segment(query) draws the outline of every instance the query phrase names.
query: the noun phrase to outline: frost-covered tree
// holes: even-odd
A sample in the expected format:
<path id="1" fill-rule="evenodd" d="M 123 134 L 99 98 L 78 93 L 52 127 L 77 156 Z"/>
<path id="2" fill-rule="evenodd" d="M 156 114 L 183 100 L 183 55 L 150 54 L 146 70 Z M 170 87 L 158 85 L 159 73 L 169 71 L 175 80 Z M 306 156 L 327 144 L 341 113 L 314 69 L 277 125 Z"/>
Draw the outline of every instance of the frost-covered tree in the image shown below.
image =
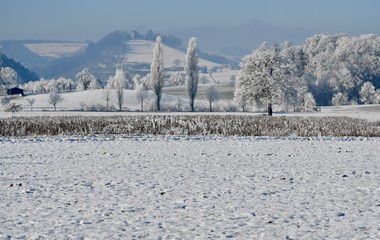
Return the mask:
<path id="1" fill-rule="evenodd" d="M 304 98 L 305 95 L 308 90 L 307 83 L 303 76 L 305 67 L 307 63 L 305 55 L 301 47 L 295 46 L 288 42 L 283 43 L 283 48 L 280 53 L 281 61 L 282 74 L 283 96 L 283 101 L 282 105 L 289 111 L 289 109 L 293 109 L 293 111 L 299 111 L 303 108 Z"/>
<path id="2" fill-rule="evenodd" d="M 215 86 L 211 85 L 209 86 L 208 86 L 206 90 L 205 95 L 206 98 L 209 103 L 209 111 L 212 112 L 212 103 L 216 101 L 218 99 L 219 95 L 217 90 Z"/>
<path id="3" fill-rule="evenodd" d="M 55 91 L 59 93 L 60 93 L 60 89 L 58 84 L 56 80 L 54 79 L 47 81 L 47 85 L 46 83 L 45 88 L 46 92 L 50 92 Z"/>
<path id="4" fill-rule="evenodd" d="M 145 100 L 148 96 L 148 89 L 147 89 L 145 84 L 144 83 L 140 83 L 135 89 L 136 99 L 137 101 L 140 105 L 140 110 L 143 111 L 144 111 L 144 102 Z"/>
<path id="5" fill-rule="evenodd" d="M 316 102 L 314 96 L 313 97 L 312 93 L 309 92 L 304 95 L 304 110 L 307 111 L 311 111 L 315 108 L 316 104 Z"/>
<path id="6" fill-rule="evenodd" d="M 375 102 L 376 93 L 374 85 L 370 82 L 365 82 L 362 86 L 360 92 L 360 100 L 365 104 L 371 104 Z"/>
<path id="7" fill-rule="evenodd" d="M 189 102 L 191 109 L 191 111 L 194 111 L 194 103 L 198 88 L 199 76 L 198 59 L 196 45 L 196 37 L 191 37 L 188 43 L 187 51 L 185 59 L 185 64 L 184 68 L 186 83 L 186 92 L 189 98 Z"/>
<path id="8" fill-rule="evenodd" d="M 106 102 L 106 110 L 110 109 L 109 108 L 109 104 L 111 97 L 111 90 L 110 86 L 107 85 L 105 88 L 102 93 L 103 93 L 103 98 Z"/>
<path id="9" fill-rule="evenodd" d="M 96 78 L 90 73 L 88 68 L 84 68 L 76 75 L 77 83 L 77 88 L 80 90 L 86 90 L 90 88 L 90 85 Z"/>
<path id="10" fill-rule="evenodd" d="M 53 105 L 55 112 L 56 110 L 56 105 L 64 100 L 61 94 L 56 91 L 51 91 L 48 96 L 48 103 L 52 105 Z"/>
<path id="11" fill-rule="evenodd" d="M 13 69 L 9 67 L 1 67 L 0 70 L 0 85 L 2 85 L 8 87 L 16 86 L 19 78 L 17 72 Z"/>
<path id="12" fill-rule="evenodd" d="M 339 92 L 337 93 L 333 96 L 333 97 L 331 101 L 334 106 L 347 105 L 349 102 L 347 94 Z"/>
<path id="13" fill-rule="evenodd" d="M 377 89 L 375 94 L 374 97 L 374 104 L 380 104 L 380 89 Z"/>
<path id="14" fill-rule="evenodd" d="M 272 47 L 270 47 L 265 43 L 260 46 L 260 47 L 251 54 L 243 58 L 242 62 L 240 65 L 241 68 L 238 79 L 236 80 L 234 96 L 235 100 L 240 106 L 244 106 L 248 104 L 255 104 L 265 103 L 268 107 L 268 115 L 271 115 L 272 111 L 272 104 L 275 103 L 281 102 L 283 97 L 284 87 L 282 75 L 281 62 L 279 54 L 279 49 L 276 44 Z"/>
<path id="15" fill-rule="evenodd" d="M 170 77 L 169 80 L 169 84 L 167 85 L 171 86 L 175 86 L 182 85 L 185 83 L 185 79 L 182 72 L 173 72 Z"/>
<path id="16" fill-rule="evenodd" d="M 156 41 L 155 46 L 153 52 L 153 57 L 152 62 L 150 68 L 150 87 L 153 91 L 156 97 L 156 110 L 159 111 L 161 110 L 160 104 L 162 95 L 162 91 L 164 84 L 163 74 L 164 70 L 163 51 L 163 46 L 160 35 L 156 39 Z"/>
<path id="17" fill-rule="evenodd" d="M 64 78 L 63 83 L 63 90 L 67 90 L 71 92 L 73 87 L 74 83 L 72 79 L 68 79 Z"/>
<path id="18" fill-rule="evenodd" d="M 124 70 L 121 68 L 117 68 L 114 76 L 112 82 L 113 82 L 115 86 L 117 102 L 118 102 L 119 111 L 121 111 L 124 103 L 124 93 L 125 85 L 127 81 Z"/>
<path id="19" fill-rule="evenodd" d="M 318 34 L 306 40 L 306 43 L 302 46 L 307 57 L 308 63 L 304 74 L 308 77 L 309 85 L 319 105 L 327 105 L 330 103 L 334 93 L 340 92 L 347 95 L 349 102 L 360 97 L 360 88 L 363 83 L 367 81 L 373 82 L 375 87 L 380 87 L 380 63 L 378 59 L 380 55 L 377 49 L 380 44 L 380 37 L 372 34 L 363 35 L 355 37 L 344 34 L 331 35 L 329 34 Z"/>
<path id="20" fill-rule="evenodd" d="M 102 83 L 101 83 L 100 79 L 99 79 L 95 77 L 94 76 L 89 85 L 89 87 L 92 91 L 93 90 L 100 89 L 102 87 Z"/>
<path id="21" fill-rule="evenodd" d="M 149 74 L 143 78 L 142 79 L 140 75 L 136 75 L 133 79 L 135 92 L 135 96 L 137 101 L 140 105 L 140 111 L 144 111 L 144 104 L 145 100 L 148 96 L 148 85 L 150 77 Z"/>

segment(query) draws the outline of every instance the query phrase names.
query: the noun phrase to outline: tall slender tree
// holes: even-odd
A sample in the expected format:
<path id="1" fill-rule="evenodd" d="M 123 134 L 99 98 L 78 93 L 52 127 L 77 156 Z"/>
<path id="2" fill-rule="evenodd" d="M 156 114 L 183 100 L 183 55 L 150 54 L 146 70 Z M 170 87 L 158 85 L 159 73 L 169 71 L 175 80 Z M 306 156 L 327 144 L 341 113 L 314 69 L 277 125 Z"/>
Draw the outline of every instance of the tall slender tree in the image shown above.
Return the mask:
<path id="1" fill-rule="evenodd" d="M 155 47 L 153 51 L 153 59 L 151 64 L 150 73 L 150 87 L 156 95 L 156 107 L 157 111 L 160 111 L 161 107 L 160 108 L 160 103 L 162 95 L 162 89 L 164 84 L 163 79 L 164 66 L 163 55 L 163 47 L 162 43 L 161 38 L 159 35 L 156 39 Z"/>
<path id="2" fill-rule="evenodd" d="M 197 38 L 193 37 L 189 39 L 188 45 L 187 52 L 185 60 L 185 65 L 184 69 L 186 77 L 186 92 L 189 98 L 189 103 L 191 108 L 191 112 L 195 110 L 194 103 L 198 88 L 199 77 L 198 58 L 196 50 L 196 39 Z"/>

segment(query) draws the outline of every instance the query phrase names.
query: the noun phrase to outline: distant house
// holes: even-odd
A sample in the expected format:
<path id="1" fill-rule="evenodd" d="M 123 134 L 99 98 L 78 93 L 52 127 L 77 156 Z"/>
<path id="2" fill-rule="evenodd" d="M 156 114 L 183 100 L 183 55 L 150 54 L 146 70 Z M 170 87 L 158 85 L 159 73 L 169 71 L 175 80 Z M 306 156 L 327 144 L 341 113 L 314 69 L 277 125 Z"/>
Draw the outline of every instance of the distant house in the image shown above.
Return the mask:
<path id="1" fill-rule="evenodd" d="M 7 95 L 16 95 L 25 96 L 24 91 L 25 90 L 15 87 L 14 88 L 8 89 L 7 90 Z"/>

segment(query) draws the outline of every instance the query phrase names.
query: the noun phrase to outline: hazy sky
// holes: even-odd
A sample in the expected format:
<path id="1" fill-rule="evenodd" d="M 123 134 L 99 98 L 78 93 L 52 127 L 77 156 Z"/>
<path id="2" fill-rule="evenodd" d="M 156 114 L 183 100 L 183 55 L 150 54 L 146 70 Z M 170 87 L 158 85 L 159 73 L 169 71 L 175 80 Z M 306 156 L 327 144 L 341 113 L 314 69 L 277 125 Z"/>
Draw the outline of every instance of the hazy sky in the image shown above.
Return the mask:
<path id="1" fill-rule="evenodd" d="M 149 29 L 158 32 L 175 34 L 185 39 L 193 35 L 197 37 L 199 46 L 206 50 L 217 50 L 224 47 L 238 47 L 251 49 L 256 48 L 262 41 L 275 42 L 282 42 L 286 40 L 296 43 L 302 43 L 306 37 L 322 32 L 337 33 L 345 33 L 356 35 L 367 33 L 380 34 L 380 23 L 378 15 L 380 10 L 380 0 L 211 0 L 45 0 L 0 0 L 0 40 L 15 39 L 38 39 L 83 41 L 87 40 L 96 41 L 108 33 L 115 30 L 125 30 L 130 31 L 136 29 L 144 32 Z"/>

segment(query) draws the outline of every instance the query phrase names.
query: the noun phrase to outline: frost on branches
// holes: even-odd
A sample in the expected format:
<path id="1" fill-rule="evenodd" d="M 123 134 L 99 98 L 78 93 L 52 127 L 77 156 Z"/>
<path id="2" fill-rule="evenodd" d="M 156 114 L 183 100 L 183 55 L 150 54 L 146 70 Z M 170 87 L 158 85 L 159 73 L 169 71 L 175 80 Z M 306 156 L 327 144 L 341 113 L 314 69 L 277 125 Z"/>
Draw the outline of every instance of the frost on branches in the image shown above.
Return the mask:
<path id="1" fill-rule="evenodd" d="M 134 78 L 135 92 L 136 99 L 137 101 L 140 105 L 140 111 L 144 111 L 144 102 L 145 100 L 148 96 L 148 90 L 146 82 L 149 77 L 149 76 L 142 78 L 138 75 L 137 74 Z"/>
<path id="2" fill-rule="evenodd" d="M 120 111 L 121 111 L 123 106 L 124 100 L 124 91 L 127 81 L 124 70 L 121 68 L 117 68 L 114 76 L 109 79 L 107 87 L 109 88 L 114 87 L 116 91 L 116 96 L 118 104 L 119 110 Z"/>
<path id="3" fill-rule="evenodd" d="M 151 64 L 150 73 L 150 87 L 153 91 L 156 96 L 156 110 L 160 112 L 161 106 L 160 108 L 160 103 L 162 95 L 162 89 L 164 85 L 163 73 L 164 69 L 163 52 L 163 47 L 160 36 L 159 35 L 156 39 L 155 47 L 153 51 L 153 59 Z"/>
<path id="4" fill-rule="evenodd" d="M 185 61 L 185 65 L 184 69 L 186 77 L 186 92 L 189 98 L 189 102 L 191 109 L 191 111 L 194 111 L 194 103 L 197 92 L 199 79 L 198 57 L 196 51 L 196 39 L 197 38 L 193 37 L 189 39 Z"/>
<path id="5" fill-rule="evenodd" d="M 270 47 L 265 43 L 260 46 L 260 48 L 255 51 L 250 55 L 244 57 L 240 66 L 241 68 L 239 76 L 236 82 L 236 88 L 234 94 L 236 103 L 243 107 L 249 104 L 256 105 L 260 103 L 265 103 L 268 107 L 268 114 L 271 115 L 271 107 L 273 103 L 280 101 L 284 91 L 282 80 L 282 72 L 279 51 L 277 45 Z"/>
<path id="6" fill-rule="evenodd" d="M 275 61 L 270 61 L 270 55 L 276 55 L 269 51 L 277 46 L 271 48 L 264 44 L 250 55 L 245 57 L 241 64 L 241 73 L 236 82 L 235 99 L 240 106 L 244 108 L 251 104 L 267 103 L 272 101 L 275 106 L 287 111 L 299 111 L 304 109 L 305 94 L 310 92 L 319 106 L 363 103 L 368 104 L 380 102 L 380 54 L 378 50 L 380 43 L 380 37 L 372 34 L 363 35 L 355 37 L 344 34 L 331 35 L 327 34 L 319 34 L 307 39 L 303 45 L 295 46 L 286 41 L 282 46 L 282 50 L 277 48 L 278 53 Z M 278 70 L 279 79 L 271 75 L 271 70 Z"/>
<path id="7" fill-rule="evenodd" d="M 6 95 L 2 92 L 6 91 L 7 88 L 16 86 L 18 81 L 19 77 L 16 71 L 9 67 L 1 67 L 0 70 L 0 95 Z"/>
<path id="8" fill-rule="evenodd" d="M 56 110 L 56 105 L 62 101 L 64 100 L 61 94 L 56 91 L 55 92 L 54 90 L 50 92 L 48 96 L 48 100 L 49 104 L 53 105 L 55 112 Z"/>
<path id="9" fill-rule="evenodd" d="M 101 84 L 100 83 L 99 79 L 98 79 L 90 73 L 88 68 L 84 68 L 83 70 L 76 75 L 77 82 L 77 86 L 78 90 L 98 89 L 99 89 Z"/>
<path id="10" fill-rule="evenodd" d="M 375 89 L 374 85 L 370 82 L 365 82 L 362 86 L 360 92 L 360 100 L 365 104 L 367 104 L 380 103 L 380 94 L 379 90 L 377 91 L 375 91 Z"/>

